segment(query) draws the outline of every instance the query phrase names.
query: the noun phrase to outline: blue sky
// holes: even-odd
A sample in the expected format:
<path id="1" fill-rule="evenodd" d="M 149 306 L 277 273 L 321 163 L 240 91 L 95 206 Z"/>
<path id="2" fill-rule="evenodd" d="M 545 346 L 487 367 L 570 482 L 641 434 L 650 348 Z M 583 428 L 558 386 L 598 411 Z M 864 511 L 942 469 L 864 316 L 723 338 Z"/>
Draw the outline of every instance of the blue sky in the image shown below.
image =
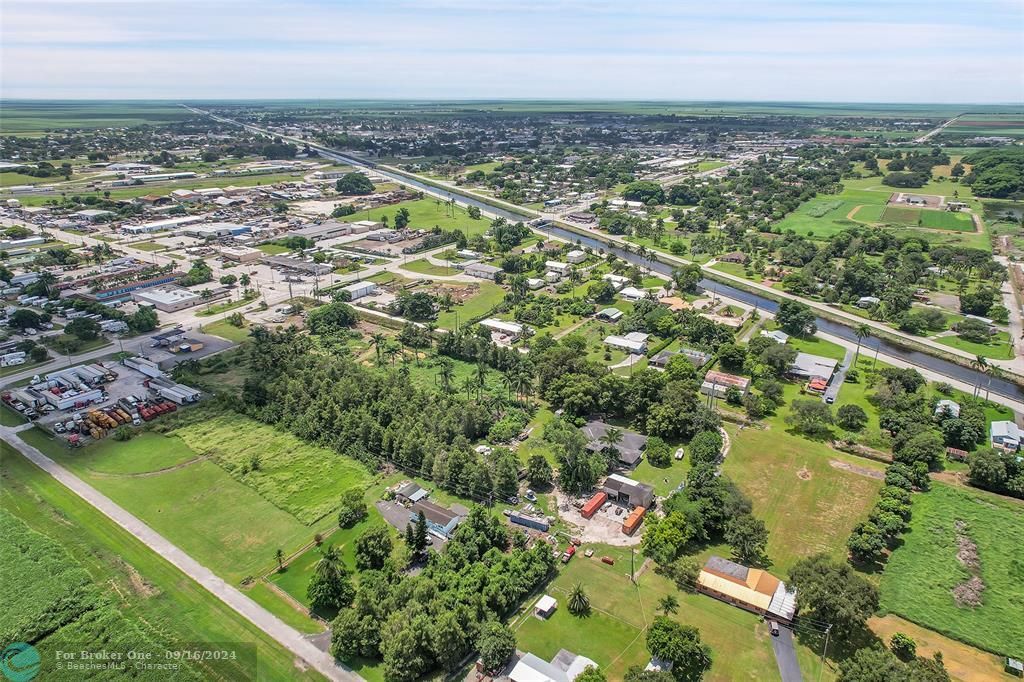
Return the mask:
<path id="1" fill-rule="evenodd" d="M 777 2 L 766 0 L 661 1 L 635 0 L 426 0 L 422 1 L 204 0 L 0 0 L 0 96 L 10 98 L 421 98 L 470 99 L 495 98 L 856 101 L 869 102 L 1024 102 L 1024 2 L 1020 0 L 824 0 Z"/>

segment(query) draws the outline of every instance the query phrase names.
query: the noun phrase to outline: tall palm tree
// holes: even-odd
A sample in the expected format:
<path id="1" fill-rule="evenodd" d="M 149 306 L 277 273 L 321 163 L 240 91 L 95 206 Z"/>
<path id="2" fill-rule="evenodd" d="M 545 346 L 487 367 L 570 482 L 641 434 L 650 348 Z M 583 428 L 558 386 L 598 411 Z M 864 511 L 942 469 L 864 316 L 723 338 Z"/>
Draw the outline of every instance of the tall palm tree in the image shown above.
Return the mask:
<path id="1" fill-rule="evenodd" d="M 673 594 L 669 594 L 659 600 L 658 606 L 665 616 L 676 613 L 678 611 L 679 603 L 677 598 Z"/>
<path id="2" fill-rule="evenodd" d="M 278 572 L 283 571 L 284 566 L 283 565 L 283 561 L 284 555 L 283 550 L 279 548 L 275 552 L 275 558 L 277 562 L 278 566 Z"/>
<path id="3" fill-rule="evenodd" d="M 314 567 L 315 574 L 322 579 L 327 580 L 344 575 L 345 568 L 342 562 L 340 553 L 337 548 L 332 545 L 328 545 L 322 550 L 321 557 L 317 562 Z"/>
<path id="4" fill-rule="evenodd" d="M 513 375 L 508 372 L 501 372 L 501 384 L 507 389 L 508 398 L 509 402 L 512 402 L 512 392 L 515 385 L 515 379 Z"/>
<path id="5" fill-rule="evenodd" d="M 993 364 L 988 367 L 988 381 L 986 391 L 986 401 L 988 403 L 991 384 L 992 379 L 1002 379 L 1005 373 L 1002 368 Z"/>
<path id="6" fill-rule="evenodd" d="M 377 364 L 381 363 L 383 347 L 387 340 L 387 336 L 382 333 L 375 333 L 371 335 L 371 343 L 375 348 L 376 352 Z"/>
<path id="7" fill-rule="evenodd" d="M 574 615 L 581 615 L 585 613 L 589 610 L 590 606 L 589 598 L 586 593 L 581 583 L 577 582 L 573 587 L 570 593 L 568 601 L 568 610 Z"/>
<path id="8" fill-rule="evenodd" d="M 439 374 L 445 393 L 450 393 L 452 380 L 454 376 L 453 361 L 445 356 L 439 359 Z"/>
<path id="9" fill-rule="evenodd" d="M 394 344 L 387 344 L 384 350 L 384 353 L 390 360 L 393 367 L 395 365 L 395 361 L 398 355 L 402 353 L 401 349 L 398 345 Z"/>
<path id="10" fill-rule="evenodd" d="M 855 355 L 854 366 L 855 368 L 859 357 L 859 351 L 863 338 L 871 336 L 871 326 L 862 323 L 855 328 L 854 332 L 857 338 L 857 346 Z"/>
<path id="11" fill-rule="evenodd" d="M 970 362 L 972 368 L 979 372 L 974 391 L 974 397 L 977 397 L 980 391 L 981 376 L 987 374 L 989 366 L 987 359 L 982 356 L 977 355 L 975 359 Z"/>
<path id="12" fill-rule="evenodd" d="M 467 376 L 463 380 L 461 385 L 462 389 L 466 392 L 467 399 L 471 398 L 473 390 L 476 385 L 472 377 Z"/>
<path id="13" fill-rule="evenodd" d="M 488 371 L 487 365 L 480 361 L 477 365 L 475 374 L 478 396 L 478 398 L 482 396 L 483 390 L 485 388 Z"/>

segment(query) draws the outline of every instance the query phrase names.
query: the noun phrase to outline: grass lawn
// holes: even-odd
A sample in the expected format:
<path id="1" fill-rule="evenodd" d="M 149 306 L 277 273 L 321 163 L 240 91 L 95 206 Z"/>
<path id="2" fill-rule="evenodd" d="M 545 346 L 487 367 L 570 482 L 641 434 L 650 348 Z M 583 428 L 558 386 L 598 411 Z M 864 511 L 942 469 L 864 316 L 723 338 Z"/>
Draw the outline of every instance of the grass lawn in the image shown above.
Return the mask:
<path id="1" fill-rule="evenodd" d="M 351 220 L 368 220 L 381 221 L 384 216 L 388 218 L 389 224 L 394 225 L 394 217 L 401 208 L 408 209 L 410 215 L 409 228 L 430 230 L 436 226 L 444 230 L 460 230 L 470 237 L 481 235 L 489 229 L 490 221 L 485 218 L 475 220 L 470 217 L 464 208 L 456 206 L 453 212 L 444 202 L 430 198 L 423 198 L 358 212 L 350 217 Z"/>
<path id="2" fill-rule="evenodd" d="M 458 274 L 459 272 L 456 268 L 436 265 L 424 258 L 420 258 L 401 265 L 402 269 L 420 274 L 442 276 Z"/>
<path id="3" fill-rule="evenodd" d="M 323 680 L 320 675 L 296 666 L 294 656 L 165 560 L 42 471 L 14 452 L 0 459 L 0 506 L 37 531 L 57 541 L 88 573 L 94 584 L 101 585 L 115 596 L 121 614 L 143 627 L 152 629 L 170 640 L 183 643 L 200 641 L 250 643 L 256 646 L 258 680 L 304 679 Z M 248 670 L 238 668 L 231 677 L 238 679 L 251 676 Z"/>
<path id="4" fill-rule="evenodd" d="M 153 252 L 163 250 L 167 248 L 166 246 L 154 241 L 144 241 L 127 244 L 125 246 L 142 251 Z"/>
<path id="5" fill-rule="evenodd" d="M 442 311 L 438 316 L 437 327 L 451 330 L 455 328 L 457 320 L 460 326 L 470 320 L 487 314 L 503 300 L 505 294 L 504 289 L 498 285 L 490 282 L 481 282 L 479 290 L 473 297 L 461 304 L 455 305 L 450 311 Z"/>
<path id="6" fill-rule="evenodd" d="M 935 339 L 938 343 L 971 353 L 973 355 L 979 355 L 989 358 L 1008 360 L 1014 357 L 1008 333 L 1004 332 L 999 332 L 992 336 L 989 343 L 981 344 L 968 341 L 958 336 L 946 336 Z"/>
<path id="7" fill-rule="evenodd" d="M 271 582 L 308 608 L 307 587 L 313 573 L 315 565 L 322 555 L 322 550 L 331 544 L 340 551 L 345 566 L 351 571 L 355 572 L 355 542 L 358 537 L 371 528 L 387 524 L 369 500 L 369 518 L 348 529 L 337 528 L 331 533 L 325 536 L 321 547 L 313 546 L 288 563 L 283 572 L 275 571 L 268 576 Z"/>
<path id="8" fill-rule="evenodd" d="M 339 494 L 346 489 L 367 484 L 371 477 L 364 465 L 328 449 L 308 444 L 291 434 L 235 413 L 205 414 L 173 432 L 192 450 L 204 456 L 210 456 L 234 478 L 250 487 L 275 506 L 289 513 L 304 524 L 313 524 L 337 508 Z M 247 471 L 253 457 L 259 457 L 260 464 L 257 470 Z"/>
<path id="9" fill-rule="evenodd" d="M 292 250 L 287 247 L 280 245 L 271 243 L 267 243 L 256 246 L 257 249 L 268 255 L 279 255 L 288 253 Z"/>
<path id="10" fill-rule="evenodd" d="M 797 559 L 824 551 L 838 559 L 846 555 L 845 543 L 854 526 L 867 515 L 881 486 L 881 480 L 834 467 L 831 462 L 882 472 L 881 464 L 836 451 L 824 444 L 786 433 L 781 426 L 774 424 L 768 429 L 740 429 L 732 424 L 726 426 L 732 440 L 732 446 L 722 469 L 753 502 L 753 514 L 764 521 L 769 531 L 767 552 L 772 562 L 772 571 L 778 575 L 784 575 Z"/>
<path id="11" fill-rule="evenodd" d="M 801 338 L 791 336 L 787 343 L 798 351 L 819 356 L 837 360 L 841 362 L 844 358 L 846 349 L 838 344 L 817 337 Z"/>
<path id="12" fill-rule="evenodd" d="M 257 297 L 246 299 L 224 301 L 220 303 L 209 305 L 195 313 L 197 317 L 207 317 L 242 307 L 255 301 Z"/>
<path id="13" fill-rule="evenodd" d="M 209 324 L 203 325 L 202 332 L 206 333 L 239 343 L 247 341 L 249 337 L 249 330 L 248 326 L 240 327 L 236 327 L 225 320 L 219 320 Z"/>
<path id="14" fill-rule="evenodd" d="M 927 228 L 969 232 L 975 230 L 974 222 L 969 214 L 957 212 L 930 210 L 922 210 L 920 220 L 920 226 Z"/>
<path id="15" fill-rule="evenodd" d="M 672 583 L 649 568 L 638 577 L 636 586 L 630 583 L 628 577 L 630 558 L 627 548 L 593 545 L 594 556 L 588 559 L 579 553 L 550 584 L 546 591 L 559 600 L 559 607 L 549 620 L 539 620 L 531 614 L 532 600 L 527 604 L 526 613 L 514 623 L 519 648 L 549 661 L 562 647 L 586 656 L 599 664 L 609 680 L 622 679 L 629 668 L 635 665 L 644 666 L 649 660 L 644 630 L 656 616 L 658 599 L 669 594 L 675 595 L 681 604 L 674 619 L 698 627 L 702 639 L 713 649 L 713 663 L 704 680 L 779 679 L 766 629 L 756 616 L 703 595 L 682 593 Z M 572 616 L 566 607 L 568 592 L 576 582 L 582 583 L 590 599 L 591 613 L 584 617 Z M 612 556 L 616 562 L 614 567 L 601 563 L 600 556 Z M 638 553 L 636 559 L 638 567 L 642 560 Z"/>
<path id="16" fill-rule="evenodd" d="M 649 484 L 653 486 L 658 496 L 669 496 L 685 479 L 690 467 L 690 462 L 689 458 L 679 461 L 672 459 L 672 463 L 668 468 L 653 467 L 645 456 L 629 476 L 635 480 Z"/>
<path id="17" fill-rule="evenodd" d="M 294 517 L 271 504 L 252 489 L 236 480 L 212 461 L 200 461 L 153 475 L 93 473 L 97 469 L 114 467 L 104 460 L 121 458 L 112 444 L 106 447 L 87 446 L 77 450 L 69 450 L 39 430 L 33 429 L 19 434 L 23 439 L 64 465 L 176 544 L 199 561 L 231 582 L 239 582 L 246 576 L 258 574 L 273 564 L 275 549 L 282 548 L 288 554 L 312 539 L 313 531 Z M 177 452 L 168 445 L 169 461 L 193 460 L 198 456 L 178 438 L 168 438 L 177 445 Z"/>
<path id="18" fill-rule="evenodd" d="M 979 491 L 956 488 L 936 483 L 928 493 L 915 495 L 910 529 L 903 534 L 903 544 L 890 557 L 881 580 L 882 607 L 935 631 L 993 652 L 1018 658 L 1024 657 L 1024 558 L 1020 552 L 1024 542 L 1024 504 Z M 972 573 L 958 558 L 958 550 L 970 542 L 976 546 L 978 567 L 974 569 L 984 585 L 980 606 L 957 606 L 952 590 L 972 577 Z"/>

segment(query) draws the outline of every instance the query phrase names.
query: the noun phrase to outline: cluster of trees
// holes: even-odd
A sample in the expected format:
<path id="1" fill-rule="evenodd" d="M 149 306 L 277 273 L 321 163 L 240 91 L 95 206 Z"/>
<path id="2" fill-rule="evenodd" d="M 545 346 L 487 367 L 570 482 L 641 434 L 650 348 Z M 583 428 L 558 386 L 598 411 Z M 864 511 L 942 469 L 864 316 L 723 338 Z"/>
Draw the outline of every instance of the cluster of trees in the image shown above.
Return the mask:
<path id="1" fill-rule="evenodd" d="M 892 547 L 907 526 L 911 518 L 911 496 L 914 489 L 926 490 L 929 482 L 927 473 L 900 463 L 893 463 L 886 468 L 885 483 L 871 512 L 868 520 L 857 524 L 848 539 L 847 546 L 851 556 L 854 560 L 863 564 L 872 564 L 882 559 L 885 550 Z"/>
<path id="2" fill-rule="evenodd" d="M 691 446 L 692 469 L 688 472 L 685 489 L 672 494 L 663 504 L 664 517 L 648 516 L 641 545 L 645 554 L 655 560 L 664 572 L 675 580 L 681 589 L 692 590 L 696 577 L 696 567 L 683 557 L 684 552 L 724 540 L 733 547 L 735 557 L 744 563 L 763 564 L 768 532 L 763 523 L 751 516 L 751 502 L 728 477 L 717 473 L 717 451 L 713 462 L 706 457 L 695 457 Z"/>
<path id="3" fill-rule="evenodd" d="M 362 657 L 383 661 L 385 678 L 398 682 L 415 680 L 434 670 L 453 672 L 470 651 L 478 650 L 488 671 L 500 669 L 516 650 L 515 634 L 500 622 L 525 596 L 548 579 L 555 563 L 548 545 L 539 542 L 527 550 L 523 534 L 511 532 L 499 519 L 476 507 L 454 533 L 443 553 L 431 553 L 424 569 L 416 575 L 402 573 L 403 565 L 390 556 L 379 560 L 379 553 L 361 573 L 351 603 L 340 610 L 332 625 L 331 654 L 344 659 Z"/>
<path id="4" fill-rule="evenodd" d="M 971 186 L 973 193 L 978 196 L 1014 199 L 1024 197 L 1024 150 L 1016 146 L 978 151 L 963 159 L 964 163 L 972 164 L 971 172 L 964 176 L 963 183 Z"/>
<path id="5" fill-rule="evenodd" d="M 514 489 L 517 469 L 509 452 L 500 448 L 485 459 L 470 447 L 470 442 L 486 435 L 494 423 L 504 414 L 503 406 L 451 392 L 440 392 L 418 389 L 404 372 L 376 372 L 343 357 L 326 357 L 310 353 L 312 340 L 291 329 L 275 333 L 256 326 L 251 333 L 253 341 L 249 359 L 252 375 L 243 385 L 240 406 L 245 412 L 266 423 L 275 423 L 306 440 L 332 449 L 375 467 L 385 460 L 434 480 L 438 485 L 463 496 L 484 501 Z"/>
<path id="6" fill-rule="evenodd" d="M 968 460 L 970 468 L 969 481 L 974 486 L 1002 494 L 1024 499 L 1024 463 L 1017 454 L 989 447 L 981 449 L 971 455 Z"/>
<path id="7" fill-rule="evenodd" d="M 187 287 L 209 282 L 213 280 L 213 272 L 211 267 L 201 258 L 191 262 L 191 267 L 187 273 L 177 280 L 181 286 Z"/>
<path id="8" fill-rule="evenodd" d="M 854 654 L 839 664 L 838 682 L 948 682 L 951 678 L 945 668 L 941 652 L 935 652 L 932 658 L 916 656 L 916 644 L 912 639 L 901 633 L 895 633 L 892 638 L 889 650 L 879 645 L 858 649 Z"/>
<path id="9" fill-rule="evenodd" d="M 335 186 L 336 191 L 344 195 L 366 195 L 374 193 L 374 185 L 365 174 L 357 172 L 348 172 L 336 181 Z"/>

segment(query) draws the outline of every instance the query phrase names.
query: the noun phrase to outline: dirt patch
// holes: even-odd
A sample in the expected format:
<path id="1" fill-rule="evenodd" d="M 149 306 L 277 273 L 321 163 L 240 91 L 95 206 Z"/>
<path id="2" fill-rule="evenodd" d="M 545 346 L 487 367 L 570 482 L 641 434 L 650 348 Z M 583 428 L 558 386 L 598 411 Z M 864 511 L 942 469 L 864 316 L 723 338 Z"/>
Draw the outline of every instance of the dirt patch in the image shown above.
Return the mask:
<path id="1" fill-rule="evenodd" d="M 985 589 L 985 585 L 979 575 L 980 571 L 980 560 L 978 554 L 977 546 L 967 533 L 967 524 L 958 519 L 954 524 L 958 549 L 956 556 L 961 565 L 972 574 L 968 580 L 959 584 L 953 588 L 952 592 L 955 603 L 962 608 L 976 608 L 982 604 L 982 594 Z"/>
<path id="2" fill-rule="evenodd" d="M 801 469 L 796 473 L 797 477 L 804 481 L 808 481 L 812 479 L 812 475 L 810 471 L 805 467 L 801 467 Z"/>
<path id="3" fill-rule="evenodd" d="M 133 592 L 139 596 L 148 598 L 160 594 L 160 590 L 146 580 L 136 571 L 134 567 L 122 561 L 122 565 L 126 572 Z"/>
<path id="4" fill-rule="evenodd" d="M 859 475 L 878 480 L 883 480 L 885 476 L 884 472 L 875 469 L 859 466 L 836 460 L 830 460 L 830 466 L 837 469 L 850 472 Z"/>
<path id="5" fill-rule="evenodd" d="M 859 205 L 852 208 L 848 214 L 847 213 L 846 219 L 850 220 L 854 220 L 855 215 L 863 206 Z"/>

